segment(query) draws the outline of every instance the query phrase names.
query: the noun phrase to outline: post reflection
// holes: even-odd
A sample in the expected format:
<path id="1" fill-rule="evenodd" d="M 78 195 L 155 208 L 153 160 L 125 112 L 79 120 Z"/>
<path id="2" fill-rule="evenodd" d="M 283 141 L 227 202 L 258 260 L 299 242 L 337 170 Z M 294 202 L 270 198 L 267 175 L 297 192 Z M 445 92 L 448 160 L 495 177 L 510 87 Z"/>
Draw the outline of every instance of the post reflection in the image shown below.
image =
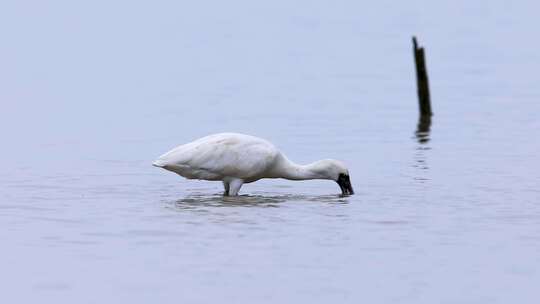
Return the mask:
<path id="1" fill-rule="evenodd" d="M 427 151 L 431 150 L 431 148 L 428 144 L 430 140 L 431 122 L 431 116 L 425 115 L 419 118 L 415 134 L 415 138 L 418 144 L 415 150 L 413 167 L 420 170 L 414 177 L 415 180 L 422 182 L 429 180 L 427 175 L 429 167 L 427 160 Z"/>
<path id="2" fill-rule="evenodd" d="M 421 144 L 425 144 L 429 142 L 430 138 L 431 120 L 431 116 L 429 115 L 421 115 L 419 119 L 417 126 L 416 132 L 415 133 L 417 141 Z"/>

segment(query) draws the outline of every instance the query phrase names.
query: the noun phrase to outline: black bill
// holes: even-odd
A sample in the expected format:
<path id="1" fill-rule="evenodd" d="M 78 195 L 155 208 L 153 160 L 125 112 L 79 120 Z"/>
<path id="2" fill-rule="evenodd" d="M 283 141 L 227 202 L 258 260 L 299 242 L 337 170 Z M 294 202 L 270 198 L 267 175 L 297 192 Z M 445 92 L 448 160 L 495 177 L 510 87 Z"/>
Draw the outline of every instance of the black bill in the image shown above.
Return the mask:
<path id="1" fill-rule="evenodd" d="M 354 194 L 354 191 L 351 184 L 349 175 L 344 174 L 340 174 L 336 182 L 337 182 L 340 187 L 342 191 L 342 195 L 350 195 Z"/>

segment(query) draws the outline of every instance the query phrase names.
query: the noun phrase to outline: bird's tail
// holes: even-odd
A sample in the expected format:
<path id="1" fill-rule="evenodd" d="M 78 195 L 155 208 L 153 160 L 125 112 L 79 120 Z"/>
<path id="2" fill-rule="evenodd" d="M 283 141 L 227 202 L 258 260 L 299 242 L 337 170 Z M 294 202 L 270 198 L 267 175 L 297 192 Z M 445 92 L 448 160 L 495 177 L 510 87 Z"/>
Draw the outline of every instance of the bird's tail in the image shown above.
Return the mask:
<path id="1" fill-rule="evenodd" d="M 156 160 L 151 164 L 156 167 L 163 168 L 167 165 L 166 164 L 163 160 L 159 159 Z"/>

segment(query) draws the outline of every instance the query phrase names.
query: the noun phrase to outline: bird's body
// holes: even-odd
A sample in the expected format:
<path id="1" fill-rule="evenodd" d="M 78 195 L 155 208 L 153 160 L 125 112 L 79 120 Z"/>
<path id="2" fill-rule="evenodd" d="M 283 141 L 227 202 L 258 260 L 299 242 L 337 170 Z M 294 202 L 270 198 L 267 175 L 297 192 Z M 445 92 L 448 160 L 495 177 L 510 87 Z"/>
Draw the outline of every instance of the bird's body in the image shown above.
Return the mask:
<path id="1" fill-rule="evenodd" d="M 264 177 L 265 173 L 281 154 L 274 145 L 267 141 L 259 138 L 247 135 L 230 133 L 221 133 L 207 136 L 186 144 L 179 146 L 163 155 L 153 163 L 157 166 L 163 167 L 189 179 L 198 179 L 215 181 L 236 178 L 242 179 L 247 183 L 252 182 Z"/>
<path id="2" fill-rule="evenodd" d="M 158 158 L 153 165 L 176 173 L 186 178 L 215 181 L 222 181 L 225 188 L 225 195 L 237 195 L 242 184 L 256 181 L 262 178 L 284 178 L 294 180 L 317 179 L 333 179 L 338 181 L 339 174 L 346 175 L 348 181 L 348 172 L 340 162 L 332 160 L 324 160 L 305 166 L 297 165 L 290 161 L 271 143 L 263 139 L 253 136 L 235 133 L 221 133 L 207 136 L 186 144 L 177 147 Z M 347 194 L 352 194 L 352 188 L 349 180 L 348 184 L 350 189 Z"/>

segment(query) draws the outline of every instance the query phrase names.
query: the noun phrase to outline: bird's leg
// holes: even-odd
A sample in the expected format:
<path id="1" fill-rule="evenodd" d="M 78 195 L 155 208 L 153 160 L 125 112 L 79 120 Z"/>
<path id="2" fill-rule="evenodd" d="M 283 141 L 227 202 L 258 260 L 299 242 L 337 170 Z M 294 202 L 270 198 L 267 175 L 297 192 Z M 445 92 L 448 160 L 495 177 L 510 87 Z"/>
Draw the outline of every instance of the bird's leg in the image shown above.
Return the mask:
<path id="1" fill-rule="evenodd" d="M 224 196 L 229 196 L 230 183 L 227 181 L 223 181 L 223 185 L 225 190 L 224 192 Z"/>
<path id="2" fill-rule="evenodd" d="M 243 184 L 244 183 L 242 179 L 232 179 L 229 184 L 229 195 L 231 196 L 237 196 L 240 189 Z"/>

